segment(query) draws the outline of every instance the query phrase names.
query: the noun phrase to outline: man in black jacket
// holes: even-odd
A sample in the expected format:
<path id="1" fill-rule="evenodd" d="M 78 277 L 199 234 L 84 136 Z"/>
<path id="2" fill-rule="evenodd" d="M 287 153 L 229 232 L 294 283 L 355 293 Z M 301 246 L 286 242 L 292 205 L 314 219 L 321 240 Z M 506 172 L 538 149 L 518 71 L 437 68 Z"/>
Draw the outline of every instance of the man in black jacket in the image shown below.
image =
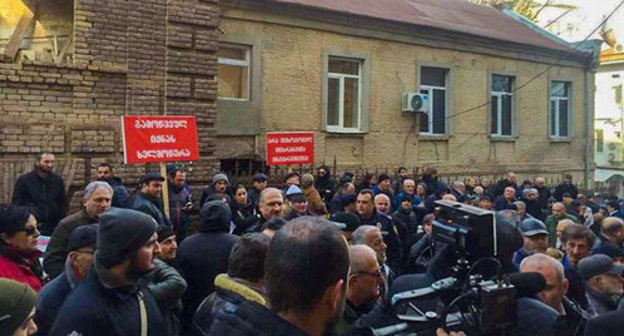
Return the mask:
<path id="1" fill-rule="evenodd" d="M 251 233 L 240 237 L 234 245 L 230 254 L 227 274 L 220 274 L 214 279 L 215 291 L 202 302 L 193 318 L 192 335 L 201 336 L 207 334 L 216 315 L 225 311 L 234 309 L 244 301 L 253 301 L 263 306 L 267 305 L 264 284 L 264 261 L 271 238 L 261 233 Z"/>
<path id="2" fill-rule="evenodd" d="M 141 178 L 139 182 L 141 189 L 134 195 L 132 200 L 131 200 L 129 208 L 142 212 L 149 215 L 156 220 L 157 224 L 170 226 L 171 225 L 169 220 L 162 211 L 162 204 L 160 199 L 162 188 L 162 184 L 166 179 L 157 173 L 148 173 Z"/>
<path id="3" fill-rule="evenodd" d="M 188 288 L 183 297 L 183 310 L 181 321 L 183 328 L 188 327 L 197 308 L 202 301 L 214 291 L 214 281 L 217 275 L 227 271 L 230 252 L 238 237 L 228 233 L 231 217 L 230 209 L 227 204 L 217 200 L 205 203 L 200 212 L 200 232 L 186 238 L 180 245 L 178 252 L 177 259 L 180 271 L 188 283 Z"/>
<path id="4" fill-rule="evenodd" d="M 61 177 L 53 172 L 55 161 L 55 156 L 50 153 L 43 153 L 36 164 L 34 170 L 18 178 L 15 184 L 12 200 L 13 205 L 30 207 L 39 223 L 39 229 L 42 235 L 51 235 L 59 221 L 64 217 L 66 212 L 65 191 L 65 186 Z"/>
<path id="5" fill-rule="evenodd" d="M 110 164 L 106 163 L 100 163 L 97 168 L 97 180 L 107 182 L 113 189 L 113 197 L 112 201 L 111 206 L 116 207 L 123 208 L 127 207 L 128 199 L 128 195 L 127 190 L 123 184 L 121 179 L 113 175 L 113 169 Z"/>
<path id="6" fill-rule="evenodd" d="M 369 225 L 376 226 L 381 232 L 383 236 L 384 242 L 387 246 L 387 250 L 388 264 L 395 274 L 400 274 L 403 262 L 403 250 L 401 241 L 398 230 L 392 218 L 377 211 L 373 203 L 374 197 L 372 190 L 368 189 L 363 189 L 358 193 L 357 200 L 357 210 L 361 221 L 361 225 Z"/>
<path id="7" fill-rule="evenodd" d="M 252 301 L 245 301 L 236 308 L 226 310 L 217 316 L 208 335 L 219 336 L 235 335 L 240 336 L 252 335 L 291 336 L 321 336 L 332 331 L 342 315 L 345 303 L 349 265 L 349 257 L 347 243 L 337 228 L 322 218 L 314 217 L 300 217 L 289 222 L 273 237 L 265 259 L 266 288 L 270 310 Z"/>
<path id="8" fill-rule="evenodd" d="M 137 284 L 140 277 L 155 267 L 154 259 L 160 252 L 156 231 L 157 225 L 153 218 L 137 211 L 125 209 L 113 208 L 101 216 L 97 235 L 97 250 L 93 267 L 89 274 L 67 299 L 59 311 L 58 315 L 49 336 L 85 335 L 130 336 L 142 335 L 142 329 L 149 336 L 157 336 L 166 335 L 165 325 L 157 305 L 150 291 Z"/>

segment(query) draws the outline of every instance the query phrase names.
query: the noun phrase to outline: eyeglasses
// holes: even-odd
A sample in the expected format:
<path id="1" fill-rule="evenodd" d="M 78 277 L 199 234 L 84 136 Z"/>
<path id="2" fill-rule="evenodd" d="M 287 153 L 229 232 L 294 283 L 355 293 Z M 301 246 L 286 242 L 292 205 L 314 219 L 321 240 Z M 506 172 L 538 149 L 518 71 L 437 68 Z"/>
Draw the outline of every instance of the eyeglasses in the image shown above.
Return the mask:
<path id="1" fill-rule="evenodd" d="M 38 230 L 37 226 L 32 226 L 30 227 L 26 227 L 23 229 L 17 231 L 23 231 L 25 232 L 27 236 L 31 236 L 35 234 Z"/>
<path id="2" fill-rule="evenodd" d="M 372 273 L 370 272 L 365 272 L 363 271 L 353 272 L 357 274 L 362 274 L 371 276 L 375 277 L 380 278 L 383 276 L 383 269 L 381 266 L 378 270 Z"/>

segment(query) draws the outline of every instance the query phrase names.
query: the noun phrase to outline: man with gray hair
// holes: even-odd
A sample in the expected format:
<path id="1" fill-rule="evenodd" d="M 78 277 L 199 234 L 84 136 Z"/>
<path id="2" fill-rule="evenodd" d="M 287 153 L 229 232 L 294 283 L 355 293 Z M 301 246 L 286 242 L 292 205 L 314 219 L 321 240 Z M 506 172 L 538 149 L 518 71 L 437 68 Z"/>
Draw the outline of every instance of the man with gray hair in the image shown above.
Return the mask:
<path id="1" fill-rule="evenodd" d="M 64 271 L 64 266 L 67 255 L 67 241 L 74 229 L 81 226 L 90 224 L 97 223 L 101 215 L 110 208 L 113 195 L 113 189 L 107 182 L 101 181 L 95 181 L 88 184 L 84 191 L 82 202 L 83 206 L 81 210 L 61 220 L 52 235 L 45 253 L 43 264 L 44 270 L 52 279 Z"/>
<path id="2" fill-rule="evenodd" d="M 559 335 L 581 335 L 584 329 L 584 325 L 586 321 L 581 317 L 583 313 L 577 305 L 566 296 L 569 288 L 569 283 L 565 276 L 564 266 L 557 260 L 545 254 L 537 253 L 523 259 L 520 265 L 520 273 L 527 273 L 534 272 L 542 274 L 546 282 L 546 288 L 537 294 L 541 301 L 557 311 L 560 316 Z"/>
<path id="3" fill-rule="evenodd" d="M 374 250 L 376 254 L 378 263 L 382 268 L 385 282 L 383 290 L 382 297 L 387 293 L 395 275 L 391 268 L 386 263 L 387 259 L 386 254 L 387 246 L 384 241 L 383 236 L 379 228 L 372 225 L 362 225 L 352 233 L 351 240 L 352 245 L 363 244 L 368 246 Z"/>
<path id="4" fill-rule="evenodd" d="M 348 285 L 345 308 L 342 317 L 336 327 L 336 334 L 342 335 L 347 332 L 351 325 L 362 316 L 371 312 L 375 306 L 381 293 L 384 284 L 383 269 L 380 265 L 377 260 L 375 251 L 367 245 L 361 244 L 349 246 L 350 270 L 347 280 Z"/>

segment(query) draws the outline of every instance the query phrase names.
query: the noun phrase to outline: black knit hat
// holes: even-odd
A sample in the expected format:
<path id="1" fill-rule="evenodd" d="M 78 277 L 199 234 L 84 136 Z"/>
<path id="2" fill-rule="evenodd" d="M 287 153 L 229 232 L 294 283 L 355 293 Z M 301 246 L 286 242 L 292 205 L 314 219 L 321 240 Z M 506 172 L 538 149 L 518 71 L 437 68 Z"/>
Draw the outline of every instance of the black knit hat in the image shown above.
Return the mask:
<path id="1" fill-rule="evenodd" d="M 157 227 L 157 223 L 151 216 L 135 210 L 116 208 L 112 208 L 100 216 L 100 221 L 97 240 L 98 251 L 96 253 L 96 260 L 105 267 L 108 268 L 118 265 L 127 260 L 146 243 L 156 231 Z"/>
<path id="2" fill-rule="evenodd" d="M 90 224 L 81 226 L 73 230 L 68 240 L 67 245 L 67 251 L 69 252 L 77 250 L 84 247 L 96 247 L 97 243 L 97 238 L 98 224 Z"/>
<path id="3" fill-rule="evenodd" d="M 359 216 L 353 213 L 343 212 L 339 212 L 334 214 L 329 219 L 334 222 L 345 224 L 347 226 L 342 230 L 348 232 L 352 232 L 356 230 L 361 224 Z"/>
<path id="4" fill-rule="evenodd" d="M 36 298 L 35 292 L 28 286 L 22 283 L 13 280 L 0 278 L 0 336 L 11 336 L 28 317 L 34 306 Z"/>
<path id="5" fill-rule="evenodd" d="M 391 180 L 390 176 L 387 174 L 385 173 L 383 173 L 379 175 L 377 179 L 378 181 L 378 183 L 380 183 L 385 180 Z"/>
<path id="6" fill-rule="evenodd" d="M 205 203 L 200 210 L 200 231 L 205 232 L 228 232 L 231 218 L 231 210 L 227 204 L 219 200 L 216 200 Z"/>
<path id="7" fill-rule="evenodd" d="M 158 237 L 158 242 L 160 243 L 166 239 L 170 237 L 175 235 L 175 232 L 174 232 L 172 227 L 167 225 L 159 225 L 157 229 Z"/>

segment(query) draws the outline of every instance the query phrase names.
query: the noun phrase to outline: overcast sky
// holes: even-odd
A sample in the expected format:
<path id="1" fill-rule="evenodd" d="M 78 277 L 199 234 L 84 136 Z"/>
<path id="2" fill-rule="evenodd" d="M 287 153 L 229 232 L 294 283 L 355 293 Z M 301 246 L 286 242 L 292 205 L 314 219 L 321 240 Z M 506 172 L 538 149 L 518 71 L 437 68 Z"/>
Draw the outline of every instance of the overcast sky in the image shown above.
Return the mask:
<path id="1" fill-rule="evenodd" d="M 554 3 L 562 3 L 574 5 L 579 8 L 574 10 L 563 17 L 550 27 L 552 32 L 569 41 L 579 41 L 585 38 L 622 0 L 553 0 Z M 624 5 L 618 9 L 618 10 L 610 20 L 610 24 L 615 30 L 618 42 L 624 44 Z M 549 9 L 543 11 L 539 18 L 539 24 L 543 27 L 549 22 L 555 19 L 566 11 L 555 9 Z M 594 38 L 600 38 L 599 31 L 592 36 Z"/>

